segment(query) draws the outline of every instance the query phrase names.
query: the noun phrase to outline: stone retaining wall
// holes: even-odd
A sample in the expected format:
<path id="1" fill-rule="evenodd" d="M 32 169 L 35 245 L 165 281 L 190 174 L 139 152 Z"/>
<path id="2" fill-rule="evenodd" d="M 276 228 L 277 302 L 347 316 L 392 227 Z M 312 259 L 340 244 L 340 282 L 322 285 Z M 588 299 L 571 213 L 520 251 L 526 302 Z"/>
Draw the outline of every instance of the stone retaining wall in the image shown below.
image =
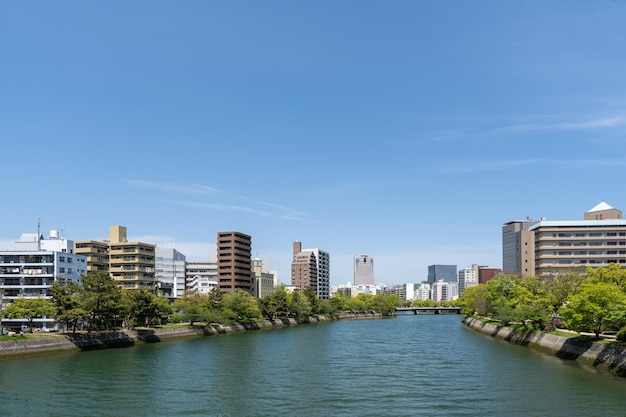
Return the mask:
<path id="1" fill-rule="evenodd" d="M 577 361 L 606 369 L 620 376 L 626 377 L 626 351 L 623 347 L 593 342 L 576 338 L 569 338 L 537 332 L 525 333 L 517 332 L 511 327 L 501 327 L 472 318 L 464 318 L 463 323 L 473 329 L 496 338 L 522 345 L 538 348 L 544 351 L 552 352 L 558 357 Z"/>
<path id="2" fill-rule="evenodd" d="M 152 343 L 179 338 L 207 336 L 236 332 L 257 330 L 296 325 L 304 323 L 322 322 L 339 319 L 357 319 L 383 317 L 379 314 L 360 313 L 343 315 L 336 317 L 314 316 L 302 321 L 291 318 L 287 318 L 243 324 L 224 325 L 214 324 L 207 326 L 186 326 L 178 328 L 162 328 L 101 332 L 66 334 L 53 334 L 26 339 L 0 340 L 0 360 L 11 359 L 61 352 L 91 350 L 132 346 L 141 343 Z"/>

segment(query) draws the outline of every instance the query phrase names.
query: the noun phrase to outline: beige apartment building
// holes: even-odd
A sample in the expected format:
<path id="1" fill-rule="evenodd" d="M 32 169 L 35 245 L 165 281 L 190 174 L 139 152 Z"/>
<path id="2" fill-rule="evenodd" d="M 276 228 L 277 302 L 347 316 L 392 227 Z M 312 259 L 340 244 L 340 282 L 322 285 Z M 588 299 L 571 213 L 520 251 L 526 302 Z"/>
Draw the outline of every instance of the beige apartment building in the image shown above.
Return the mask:
<path id="1" fill-rule="evenodd" d="M 606 203 L 602 202 L 584 214 L 583 220 L 563 221 L 549 221 L 543 218 L 537 222 L 530 221 L 522 225 L 510 222 L 503 225 L 503 269 L 505 273 L 513 273 L 523 276 L 533 275 L 544 277 L 573 272 L 584 272 L 587 268 L 602 267 L 614 262 L 626 268 L 626 222 L 621 211 L 612 207 Z"/>
<path id="2" fill-rule="evenodd" d="M 87 273 L 108 272 L 112 278 L 116 280 L 123 289 L 143 289 L 151 291 L 155 291 L 155 245 L 139 242 L 127 242 L 127 227 L 116 225 L 110 227 L 109 239 L 105 241 L 84 240 L 75 242 L 75 253 L 87 256 Z"/>
<path id="3" fill-rule="evenodd" d="M 221 292 L 233 292 L 239 290 L 245 291 L 251 294 L 253 293 L 251 249 L 251 236 L 238 232 L 230 231 L 232 232 L 218 232 L 217 237 L 217 271 L 218 287 Z"/>

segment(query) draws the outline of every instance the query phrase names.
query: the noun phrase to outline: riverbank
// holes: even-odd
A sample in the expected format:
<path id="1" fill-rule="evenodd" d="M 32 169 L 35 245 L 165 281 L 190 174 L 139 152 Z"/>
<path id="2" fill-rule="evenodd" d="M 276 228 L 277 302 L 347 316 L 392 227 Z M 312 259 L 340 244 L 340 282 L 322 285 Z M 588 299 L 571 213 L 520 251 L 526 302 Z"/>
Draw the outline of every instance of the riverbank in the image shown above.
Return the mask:
<path id="1" fill-rule="evenodd" d="M 555 354 L 559 358 L 573 360 L 607 370 L 616 375 L 626 377 L 626 351 L 624 347 L 612 344 L 598 343 L 582 338 L 570 338 L 538 332 L 516 332 L 514 328 L 498 326 L 490 323 L 486 323 L 474 318 L 464 318 L 463 323 L 470 328 L 487 335 L 493 337 Z"/>
<path id="2" fill-rule="evenodd" d="M 244 324 L 221 325 L 217 324 L 205 325 L 182 325 L 178 327 L 156 328 L 144 328 L 133 330 L 125 330 L 87 333 L 87 332 L 39 335 L 33 338 L 20 338 L 0 340 L 0 361 L 4 360 L 47 355 L 65 352 L 127 347 L 145 343 L 156 343 L 169 340 L 192 337 L 200 337 L 256 330 L 278 328 L 311 323 L 351 319 L 363 319 L 382 318 L 382 314 L 374 313 L 359 313 L 357 314 L 344 314 L 332 317 L 320 316 L 315 316 L 303 321 L 298 321 L 292 318 L 276 319 Z"/>

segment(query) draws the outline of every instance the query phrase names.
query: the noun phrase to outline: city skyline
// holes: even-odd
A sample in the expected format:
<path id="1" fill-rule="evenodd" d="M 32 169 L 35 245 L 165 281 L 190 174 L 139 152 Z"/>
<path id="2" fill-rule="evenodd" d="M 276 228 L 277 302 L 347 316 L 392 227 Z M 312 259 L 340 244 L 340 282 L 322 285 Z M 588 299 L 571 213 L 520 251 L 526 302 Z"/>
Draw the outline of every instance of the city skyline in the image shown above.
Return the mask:
<path id="1" fill-rule="evenodd" d="M 0 105 L 0 132 L 4 156 L 0 169 L 5 199 L 0 222 L 0 241 L 16 241 L 22 233 L 36 233 L 39 218 L 43 235 L 54 228 L 73 241 L 105 239 L 109 225 L 127 225 L 131 240 L 175 248 L 191 261 L 207 261 L 216 250 L 215 235 L 222 230 L 236 230 L 252 236 L 252 256 L 267 260 L 281 282 L 289 283 L 293 241 L 301 241 L 330 253 L 331 286 L 353 281 L 353 256 L 366 252 L 376 259 L 376 283 L 422 282 L 431 264 L 502 266 L 502 224 L 523 218 L 574 219 L 600 202 L 624 209 L 620 173 L 626 165 L 626 87 L 621 39 L 625 37 L 626 4 L 571 1 L 508 3 L 383 3 L 368 0 L 339 2 L 213 2 L 178 4 L 161 1 L 93 4 L 6 3 L 0 16 L 0 49 L 7 64 L 0 68 L 3 84 Z"/>

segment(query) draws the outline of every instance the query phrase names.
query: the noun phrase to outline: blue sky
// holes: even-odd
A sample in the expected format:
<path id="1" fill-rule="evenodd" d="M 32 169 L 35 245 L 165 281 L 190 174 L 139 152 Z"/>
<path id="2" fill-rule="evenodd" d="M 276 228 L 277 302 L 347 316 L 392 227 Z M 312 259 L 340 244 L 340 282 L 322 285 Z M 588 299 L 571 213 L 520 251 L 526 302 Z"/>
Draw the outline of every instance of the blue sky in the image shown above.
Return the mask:
<path id="1" fill-rule="evenodd" d="M 603 201 L 626 211 L 624 184 L 626 160 L 626 4 L 610 1 L 444 2 L 360 1 L 212 1 L 4 2 L 0 7 L 0 129 L 3 200 L 0 221 L 0 240 L 15 240 L 23 232 L 35 232 L 40 217 L 43 231 L 60 228 L 67 239 L 106 239 L 110 224 L 126 225 L 130 239 L 177 247 L 191 260 L 209 259 L 218 231 L 238 230 L 253 236 L 253 255 L 267 260 L 282 282 L 289 282 L 292 241 L 331 253 L 331 283 L 352 281 L 352 256 L 362 253 L 374 256 L 377 283 L 421 282 L 430 264 L 485 265 L 501 267 L 501 223 L 528 215 L 556 220 L 582 219 L 583 212 Z"/>

